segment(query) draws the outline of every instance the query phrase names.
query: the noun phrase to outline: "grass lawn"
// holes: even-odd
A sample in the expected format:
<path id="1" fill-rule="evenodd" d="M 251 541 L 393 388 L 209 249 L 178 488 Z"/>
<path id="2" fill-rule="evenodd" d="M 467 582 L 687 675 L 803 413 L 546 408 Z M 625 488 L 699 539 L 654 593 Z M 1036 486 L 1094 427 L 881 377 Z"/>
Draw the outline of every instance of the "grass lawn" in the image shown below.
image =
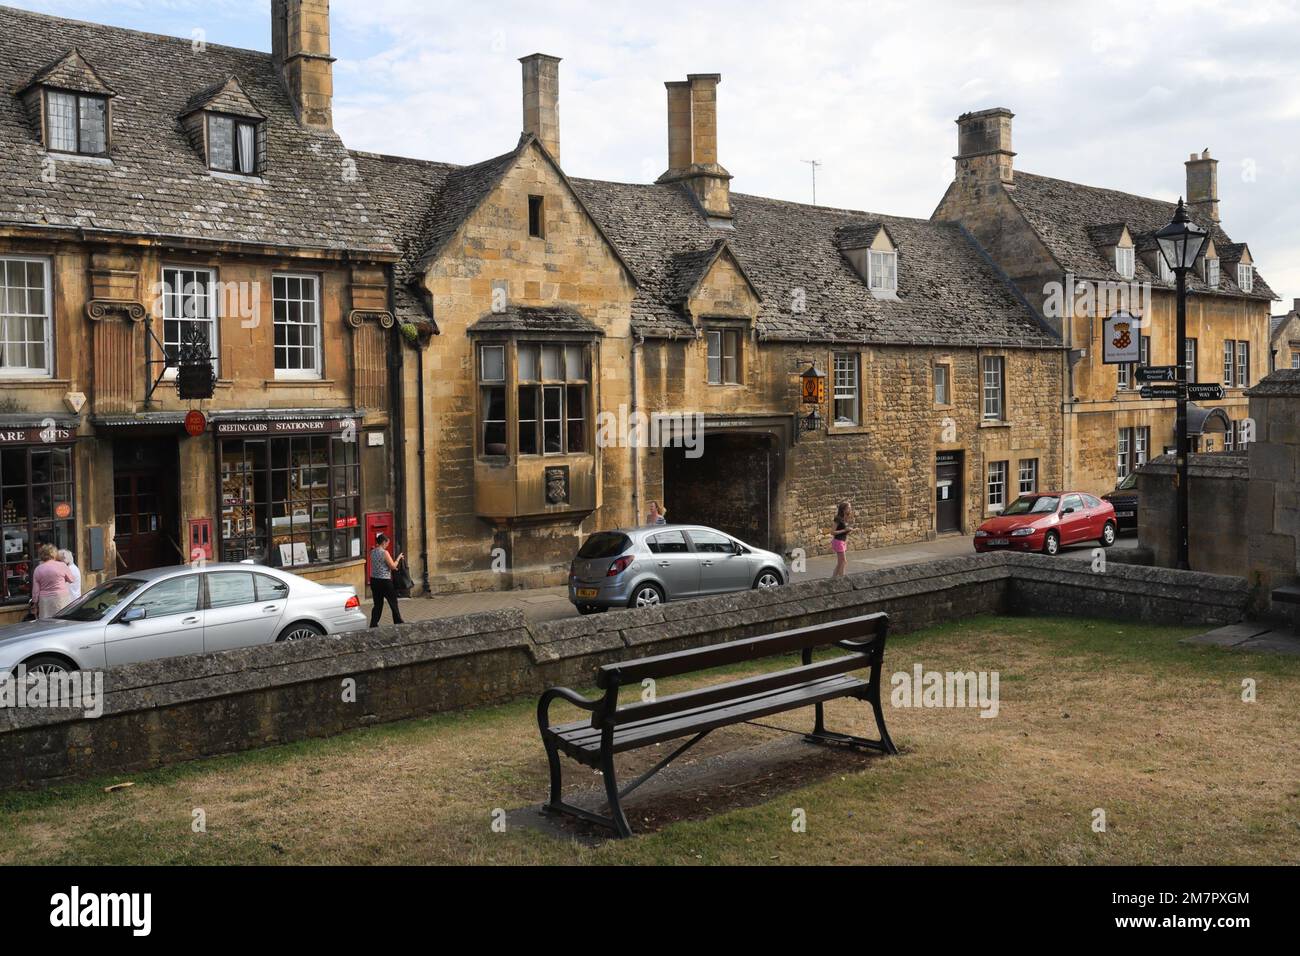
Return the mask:
<path id="1" fill-rule="evenodd" d="M 797 756 L 737 795 L 708 775 L 689 800 L 670 801 L 675 817 L 654 819 L 653 801 L 636 794 L 627 805 L 634 829 L 650 815 L 650 831 L 630 840 L 584 844 L 518 823 L 545 797 L 547 774 L 531 700 L 367 729 L 345 735 L 41 792 L 0 794 L 0 861 L 7 863 L 293 863 L 297 864 L 548 863 L 1065 863 L 1186 864 L 1300 863 L 1300 659 L 1179 646 L 1176 641 L 1198 629 L 1144 626 L 1086 619 L 981 617 L 890 640 L 885 670 L 999 671 L 1000 714 L 984 720 L 976 709 L 885 709 L 891 733 L 904 752 L 897 757 L 863 756 L 797 744 L 771 730 L 745 726 L 718 731 L 706 741 L 712 749 L 674 766 L 681 781 L 717 760 L 760 760 L 780 740 Z M 827 707 L 828 728 L 875 736 L 866 705 L 838 700 Z M 566 786 L 596 787 L 600 778 L 565 759 Z M 811 710 L 773 717 L 769 722 L 801 731 L 811 725 Z M 1258 701 L 1242 702 L 1242 681 L 1255 680 Z M 510 812 L 505 833 L 491 827 L 496 808 Z M 792 831 L 793 809 L 806 813 L 806 831 Z M 1106 832 L 1093 830 L 1095 808 L 1106 811 Z M 690 681 L 661 682 L 660 694 L 685 688 Z M 205 816 L 206 833 L 192 828 L 196 808 Z M 109 793 L 103 788 L 127 779 L 135 785 Z M 643 765 L 666 752 L 643 752 Z"/>

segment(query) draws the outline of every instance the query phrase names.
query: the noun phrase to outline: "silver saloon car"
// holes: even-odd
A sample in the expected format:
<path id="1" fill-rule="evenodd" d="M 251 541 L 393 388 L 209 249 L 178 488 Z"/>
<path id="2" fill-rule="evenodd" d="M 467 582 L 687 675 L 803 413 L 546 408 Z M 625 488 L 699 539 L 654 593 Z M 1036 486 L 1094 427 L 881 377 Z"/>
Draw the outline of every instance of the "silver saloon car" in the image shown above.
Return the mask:
<path id="1" fill-rule="evenodd" d="M 570 566 L 569 599 L 583 615 L 616 607 L 646 607 L 670 600 L 742 590 L 781 586 L 789 581 L 789 571 L 781 555 L 752 546 L 715 529 L 693 525 L 658 525 L 598 532 L 588 537 Z"/>
<path id="2" fill-rule="evenodd" d="M 366 627 L 367 621 L 354 587 L 347 585 L 323 585 L 283 570 L 248 564 L 214 563 L 200 567 L 174 566 L 127 574 L 93 588 L 52 618 L 0 627 L 0 672 L 13 672 L 21 663 L 29 673 L 86 669 L 348 632 Z"/>

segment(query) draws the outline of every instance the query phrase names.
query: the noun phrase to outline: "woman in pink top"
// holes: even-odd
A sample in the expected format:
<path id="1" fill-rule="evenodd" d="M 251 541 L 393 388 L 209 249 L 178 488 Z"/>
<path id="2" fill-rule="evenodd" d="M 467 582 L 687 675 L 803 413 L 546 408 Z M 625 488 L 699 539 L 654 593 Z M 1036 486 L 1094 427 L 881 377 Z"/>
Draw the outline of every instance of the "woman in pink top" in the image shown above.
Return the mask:
<path id="1" fill-rule="evenodd" d="M 67 565 L 59 559 L 58 550 L 52 545 L 46 544 L 41 546 L 38 553 L 41 561 L 32 575 L 31 603 L 39 619 L 51 618 L 70 602 L 69 586 L 74 579 Z"/>

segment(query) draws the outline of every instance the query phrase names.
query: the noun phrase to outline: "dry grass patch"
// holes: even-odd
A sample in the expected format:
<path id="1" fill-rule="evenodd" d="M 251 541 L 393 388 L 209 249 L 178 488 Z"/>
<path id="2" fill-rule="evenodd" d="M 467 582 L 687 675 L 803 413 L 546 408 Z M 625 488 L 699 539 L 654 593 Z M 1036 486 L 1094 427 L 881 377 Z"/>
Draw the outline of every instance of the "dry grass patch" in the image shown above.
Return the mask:
<path id="1" fill-rule="evenodd" d="M 1300 863 L 1300 787 L 1295 770 L 1295 728 L 1300 725 L 1300 660 L 1177 645 L 1191 630 L 1072 619 L 978 618 L 891 640 L 885 670 L 997 670 L 1001 676 L 999 716 L 989 720 L 971 710 L 885 708 L 892 735 L 905 752 L 897 758 L 832 753 L 748 725 L 719 731 L 675 765 L 671 791 L 634 795 L 627 806 L 635 827 L 649 831 L 633 840 L 584 845 L 517 824 L 546 795 L 546 767 L 530 701 L 413 721 L 134 776 L 135 787 L 103 794 L 105 782 L 2 797 L 0 862 L 99 863 L 850 863 Z M 873 737 L 868 709 L 856 701 L 828 705 L 828 726 Z M 566 760 L 566 784 L 595 789 L 598 776 Z M 811 711 L 781 715 L 772 722 L 801 731 L 811 723 Z M 662 750 L 629 755 L 623 778 L 657 759 Z M 1242 703 L 1240 681 L 1249 676 L 1258 683 L 1258 703 Z M 499 808 L 511 813 L 506 833 L 492 832 L 492 812 Z M 806 812 L 807 833 L 791 832 L 791 812 Z M 1106 810 L 1107 832 L 1092 831 L 1094 808 Z M 194 809 L 205 812 L 206 833 L 192 830 Z M 699 682 L 675 681 L 660 689 L 669 692 Z"/>

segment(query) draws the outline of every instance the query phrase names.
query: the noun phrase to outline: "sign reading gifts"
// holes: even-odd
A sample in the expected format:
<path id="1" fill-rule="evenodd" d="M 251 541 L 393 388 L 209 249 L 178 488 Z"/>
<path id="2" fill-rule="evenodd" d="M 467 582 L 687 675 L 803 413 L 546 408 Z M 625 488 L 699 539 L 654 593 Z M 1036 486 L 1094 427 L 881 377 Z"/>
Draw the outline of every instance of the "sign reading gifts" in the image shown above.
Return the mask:
<path id="1" fill-rule="evenodd" d="M 1121 364 L 1136 363 L 1140 361 L 1141 319 L 1121 310 L 1104 319 L 1102 342 L 1103 343 L 1103 364 Z"/>

